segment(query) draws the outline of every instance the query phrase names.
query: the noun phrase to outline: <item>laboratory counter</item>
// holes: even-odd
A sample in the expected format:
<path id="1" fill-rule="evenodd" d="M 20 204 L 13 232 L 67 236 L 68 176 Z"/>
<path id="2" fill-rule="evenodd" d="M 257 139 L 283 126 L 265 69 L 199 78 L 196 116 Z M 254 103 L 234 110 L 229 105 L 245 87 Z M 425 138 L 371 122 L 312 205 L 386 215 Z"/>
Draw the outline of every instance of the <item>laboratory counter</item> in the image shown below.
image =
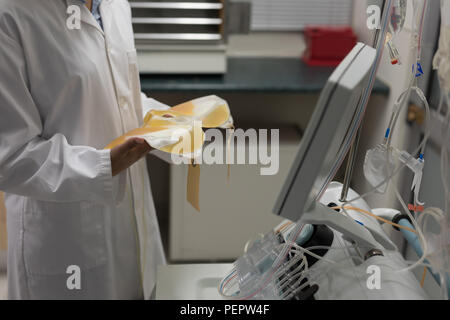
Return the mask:
<path id="1" fill-rule="evenodd" d="M 335 67 L 321 67 L 309 66 L 299 58 L 235 58 L 228 58 L 228 72 L 223 75 L 173 75 L 141 74 L 142 91 L 147 93 L 192 92 L 233 93 L 294 93 L 298 94 L 319 93 L 322 89 Z M 374 93 L 388 95 L 389 87 L 378 79 L 374 86 Z"/>

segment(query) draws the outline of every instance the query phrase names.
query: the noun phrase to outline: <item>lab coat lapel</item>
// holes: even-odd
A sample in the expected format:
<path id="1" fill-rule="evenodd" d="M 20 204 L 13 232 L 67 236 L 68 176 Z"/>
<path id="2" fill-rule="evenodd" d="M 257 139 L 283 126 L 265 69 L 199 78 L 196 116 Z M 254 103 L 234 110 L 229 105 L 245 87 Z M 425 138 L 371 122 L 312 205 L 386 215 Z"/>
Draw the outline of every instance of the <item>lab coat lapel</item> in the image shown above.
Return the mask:
<path id="1" fill-rule="evenodd" d="M 110 30 L 112 21 L 111 14 L 110 6 L 112 2 L 112 0 L 103 0 L 100 5 L 100 13 L 102 18 L 103 28 L 106 32 L 106 30 Z"/>

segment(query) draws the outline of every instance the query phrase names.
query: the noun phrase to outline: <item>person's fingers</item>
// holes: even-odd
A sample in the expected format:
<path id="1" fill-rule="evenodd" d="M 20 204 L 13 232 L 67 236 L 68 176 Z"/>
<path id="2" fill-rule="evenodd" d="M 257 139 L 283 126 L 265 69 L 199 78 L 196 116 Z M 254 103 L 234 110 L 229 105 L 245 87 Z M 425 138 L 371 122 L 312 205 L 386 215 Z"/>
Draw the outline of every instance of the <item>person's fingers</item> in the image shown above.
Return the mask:
<path id="1" fill-rule="evenodd" d="M 112 168 L 113 176 L 128 168 L 144 156 L 151 151 L 151 148 L 145 140 L 141 138 L 129 138 L 122 144 L 116 147 L 111 150 L 111 154 Z"/>
<path id="2" fill-rule="evenodd" d="M 123 143 L 116 147 L 112 149 L 113 154 L 118 156 L 120 157 L 126 154 L 128 151 L 136 146 L 138 142 L 134 139 L 128 139 Z"/>
<path id="3" fill-rule="evenodd" d="M 130 165 L 137 161 L 144 156 L 149 152 L 149 148 L 145 145 L 139 145 L 130 151 L 128 159 L 127 159 L 130 163 Z"/>

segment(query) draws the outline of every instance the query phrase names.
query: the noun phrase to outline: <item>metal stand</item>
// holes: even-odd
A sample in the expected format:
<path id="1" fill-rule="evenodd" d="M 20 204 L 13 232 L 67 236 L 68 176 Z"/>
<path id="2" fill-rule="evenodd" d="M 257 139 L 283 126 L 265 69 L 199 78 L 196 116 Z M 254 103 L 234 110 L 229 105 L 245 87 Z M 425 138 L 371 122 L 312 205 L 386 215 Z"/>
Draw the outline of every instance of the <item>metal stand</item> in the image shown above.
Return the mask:
<path id="1" fill-rule="evenodd" d="M 361 135 L 363 122 L 361 122 L 361 125 L 356 134 L 355 140 L 354 141 L 349 152 L 349 157 L 347 161 L 346 169 L 341 196 L 339 200 L 342 202 L 345 202 L 348 194 L 348 192 L 353 174 L 360 138 Z M 378 51 L 384 44 L 384 39 L 381 35 L 381 29 L 376 29 L 374 37 L 373 45 Z M 387 0 L 383 0 L 383 8 L 381 16 L 385 16 L 384 15 L 385 10 L 390 10 L 390 8 L 387 8 Z M 365 102 L 360 99 L 360 104 Z"/>

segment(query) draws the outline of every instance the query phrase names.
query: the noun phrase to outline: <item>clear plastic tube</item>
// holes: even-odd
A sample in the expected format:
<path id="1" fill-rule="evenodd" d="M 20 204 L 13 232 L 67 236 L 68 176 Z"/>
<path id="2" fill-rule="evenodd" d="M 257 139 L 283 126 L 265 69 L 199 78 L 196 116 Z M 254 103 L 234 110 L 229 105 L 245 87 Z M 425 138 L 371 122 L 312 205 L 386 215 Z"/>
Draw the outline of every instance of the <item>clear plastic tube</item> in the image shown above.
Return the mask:
<path id="1" fill-rule="evenodd" d="M 414 44 L 417 48 L 418 55 L 417 56 L 417 61 L 420 61 L 421 57 L 422 39 L 424 23 L 426 13 L 427 5 L 427 0 L 414 0 L 414 28 L 413 26 L 414 31 L 418 31 L 414 34 L 414 37 L 416 41 Z"/>
<path id="2" fill-rule="evenodd" d="M 348 200 L 341 204 L 343 208 L 342 210 L 346 212 L 345 207 L 353 202 L 354 202 L 360 199 L 363 199 L 372 194 L 375 193 L 378 188 L 383 185 L 389 181 L 399 173 L 406 165 L 405 163 L 400 164 L 395 170 L 392 171 L 392 173 L 377 185 L 367 192 L 352 199 Z M 430 133 L 431 134 L 429 126 L 425 133 L 424 139 L 421 142 L 413 154 L 415 154 L 421 150 L 423 145 L 424 145 L 429 137 Z M 416 222 L 414 218 L 408 211 L 410 219 L 413 221 L 413 225 L 417 223 Z M 398 270 L 401 271 L 403 270 Z"/>
<path id="3" fill-rule="evenodd" d="M 400 55 L 394 43 L 394 39 L 396 35 L 400 33 L 403 28 L 406 17 L 406 13 L 407 5 L 406 0 L 394 0 L 392 11 L 390 16 L 389 27 L 386 38 L 386 46 L 389 52 L 391 60 L 391 64 L 401 64 Z"/>
<path id="4" fill-rule="evenodd" d="M 375 61 L 369 76 L 368 84 L 361 97 L 359 107 L 355 115 L 355 120 L 350 128 L 349 127 L 348 133 L 337 156 L 333 167 L 319 192 L 316 200 L 319 200 L 325 191 L 327 187 L 341 166 L 350 147 L 354 140 L 356 133 L 360 126 L 373 88 L 383 52 L 385 41 L 386 41 L 387 29 L 389 22 L 389 17 L 391 16 L 393 7 L 393 0 L 387 0 L 385 12 L 383 14 L 380 33 L 379 43 L 377 46 L 377 51 Z"/>
<path id="5" fill-rule="evenodd" d="M 305 226 L 304 224 L 297 224 L 289 235 L 289 239 L 281 252 L 277 258 L 272 265 L 271 269 L 267 272 L 265 277 L 261 281 L 261 285 L 256 289 L 251 292 L 245 293 L 241 293 L 235 298 L 239 299 L 244 300 L 250 299 L 256 295 L 264 289 L 272 280 L 274 275 L 286 259 L 296 240 Z"/>
<path id="6" fill-rule="evenodd" d="M 345 269 L 350 267 L 346 264 L 342 262 L 349 261 L 354 261 L 354 259 L 359 260 L 362 264 L 365 260 L 359 256 L 351 255 L 350 255 L 336 261 L 332 261 L 334 262 L 323 272 L 320 273 L 322 274 L 313 280 L 318 280 L 323 278 L 324 276 L 328 276 L 330 270 L 333 269 Z M 304 274 L 305 277 L 315 269 L 310 269 L 307 270 L 309 271 L 305 271 Z"/>
<path id="7" fill-rule="evenodd" d="M 360 260 L 362 264 L 363 260 L 364 261 L 360 256 L 350 255 L 340 259 L 332 262 L 328 268 L 323 272 L 320 273 L 322 274 L 313 280 L 319 280 L 328 275 L 330 270 L 332 269 L 336 270 L 337 269 L 345 269 L 349 267 L 348 264 L 344 264 L 343 262 L 348 261 Z M 308 284 L 309 286 L 311 282 L 309 279 L 308 282 L 300 286 L 296 289 L 296 291 L 300 291 L 304 289 Z M 302 272 L 302 275 L 305 279 L 310 273 L 310 272 L 314 270 L 314 269 L 309 268 L 309 269 Z M 339 249 L 343 249 L 341 248 L 326 247 L 319 246 L 318 247 L 322 248 Z M 332 260 L 325 260 L 322 257 L 320 260 L 328 263 Z M 289 299 L 289 294 L 286 298 L 285 296 L 284 299 Z M 313 248 L 312 246 L 310 249 Z"/>
<path id="8" fill-rule="evenodd" d="M 395 131 L 395 127 L 397 123 L 403 107 L 407 105 L 404 100 L 405 97 L 409 97 L 411 92 L 412 91 L 416 92 L 419 98 L 423 103 L 425 107 L 425 111 L 426 117 L 425 126 L 431 126 L 431 113 L 429 104 L 422 90 L 418 87 L 414 85 L 414 86 L 410 87 L 402 93 L 399 97 L 400 100 L 397 100 L 395 109 L 393 113 L 388 127 L 390 131 L 389 135 L 387 139 L 387 146 L 390 147 L 392 139 L 393 133 Z M 428 138 L 422 145 L 420 153 L 424 154 Z"/>
<path id="9" fill-rule="evenodd" d="M 282 290 L 285 289 L 295 278 L 299 276 L 302 277 L 302 272 L 308 269 L 308 266 L 307 261 L 305 256 L 302 256 L 302 263 L 295 269 L 291 272 L 287 274 L 286 275 L 277 285 L 281 291 Z"/>
<path id="10" fill-rule="evenodd" d="M 325 261 L 330 263 L 334 263 L 334 261 L 328 259 L 318 255 L 300 246 L 296 245 L 294 245 L 295 249 L 300 252 L 304 254 L 306 253 L 307 254 L 317 259 Z"/>
<path id="11" fill-rule="evenodd" d="M 420 263 L 421 266 L 426 267 L 432 269 L 433 269 L 434 272 L 438 272 L 447 271 L 447 270 L 441 268 L 437 268 L 437 269 L 432 266 L 429 262 L 423 261 L 425 262 Z M 417 261 L 405 260 L 404 261 L 405 263 L 409 265 L 411 265 L 417 263 Z"/>
<path id="12" fill-rule="evenodd" d="M 413 33 L 411 47 L 415 54 L 414 59 L 415 57 L 410 83 L 407 89 L 402 93 L 397 101 L 396 105 L 388 127 L 391 133 L 388 139 L 388 147 L 390 144 L 390 139 L 394 130 L 395 125 L 400 114 L 400 110 L 402 109 L 405 104 L 404 98 L 409 98 L 412 88 L 416 91 L 422 101 L 427 104 L 427 103 L 422 91 L 417 87 L 416 68 L 421 58 L 421 45 L 423 30 L 425 15 L 427 7 L 427 0 L 414 0 L 414 18 Z M 427 144 L 425 142 L 424 146 Z M 406 93 L 406 96 L 403 95 Z"/>
<path id="13" fill-rule="evenodd" d="M 425 260 L 428 253 L 428 246 L 425 238 L 421 229 L 415 219 L 409 211 L 407 206 L 401 197 L 401 196 L 396 186 L 394 186 L 394 191 L 403 209 L 409 218 L 410 220 L 411 218 L 412 223 L 415 228 L 421 242 L 423 253 L 422 257 L 414 264 L 406 268 L 398 270 L 395 271 L 399 272 L 404 272 L 409 271 L 417 267 Z"/>
<path id="14" fill-rule="evenodd" d="M 409 98 L 411 90 L 412 90 L 416 80 L 415 72 L 413 72 L 407 89 L 399 96 L 389 123 L 390 134 L 388 137 L 388 146 L 390 146 L 390 139 L 394 130 L 401 110 L 404 105 L 405 99 Z M 348 200 L 342 204 L 342 208 L 355 201 L 362 199 L 375 192 L 380 187 L 387 183 L 403 169 L 407 165 L 403 163 L 376 186 L 367 192 L 353 199 Z M 412 42 L 412 46 L 415 51 L 415 61 L 418 61 L 420 56 L 419 52 L 420 46 L 413 44 L 418 43 L 416 40 L 421 38 L 423 30 L 423 23 L 425 15 L 426 1 L 424 1 L 421 12 L 419 30 L 415 29 L 414 31 L 415 35 L 420 35 L 418 38 L 413 36 Z M 416 154 L 424 149 L 430 134 L 430 126 L 426 125 L 425 134 L 424 138 L 417 149 L 412 154 Z M 419 5 L 415 4 L 415 17 L 418 17 Z M 427 102 L 426 106 L 428 105 L 427 120 L 429 124 L 430 122 L 429 106 Z M 388 149 L 387 157 L 389 157 L 389 147 Z M 348 215 L 344 207 L 343 210 Z M 388 162 L 389 158 L 386 159 Z"/>
<path id="15" fill-rule="evenodd" d="M 406 167 L 406 163 L 401 163 L 397 168 L 392 171 L 392 174 L 389 175 L 383 180 L 371 189 L 363 194 L 355 197 L 353 199 L 347 200 L 341 204 L 342 208 L 360 199 L 363 199 L 372 194 L 376 192 L 376 190 L 386 183 L 388 182 L 399 173 L 402 169 Z M 412 154 L 417 154 L 421 149 L 425 141 L 425 137 L 417 148 Z M 427 130 L 424 136 L 428 139 L 430 135 L 430 130 Z M 341 210 L 345 211 L 345 207 Z M 411 158 L 413 158 L 412 155 Z"/>

